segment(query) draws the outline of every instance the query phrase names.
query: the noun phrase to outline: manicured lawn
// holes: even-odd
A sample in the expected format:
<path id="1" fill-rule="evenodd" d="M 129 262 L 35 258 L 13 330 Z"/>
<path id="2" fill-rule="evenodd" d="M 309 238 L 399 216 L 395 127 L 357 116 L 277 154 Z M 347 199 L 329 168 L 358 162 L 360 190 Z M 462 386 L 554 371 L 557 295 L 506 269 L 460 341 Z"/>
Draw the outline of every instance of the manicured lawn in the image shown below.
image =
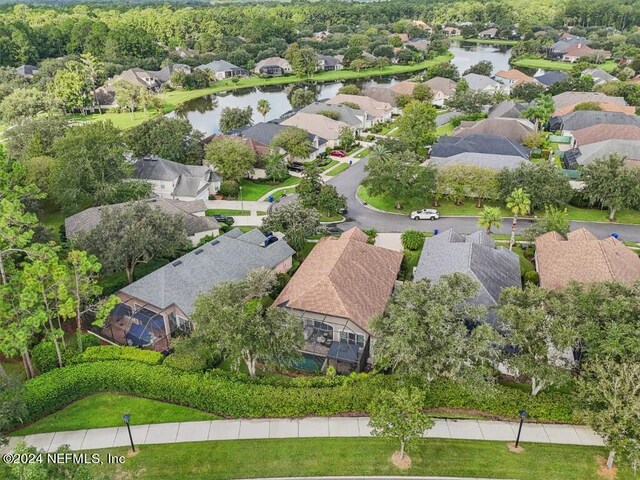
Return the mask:
<path id="1" fill-rule="evenodd" d="M 256 201 L 258 200 L 269 192 L 277 188 L 287 186 L 292 186 L 296 185 L 300 182 L 300 178 L 291 176 L 283 182 L 278 183 L 259 181 L 254 181 L 246 179 L 242 180 L 240 184 L 242 187 L 242 194 L 243 200 L 250 201 Z"/>
<path id="2" fill-rule="evenodd" d="M 505 45 L 514 45 L 519 42 L 516 40 L 492 39 L 470 38 L 464 38 L 460 36 L 456 36 L 452 37 L 449 37 L 453 40 L 462 41 L 472 43 L 484 44 Z"/>
<path id="3" fill-rule="evenodd" d="M 328 176 L 335 176 L 342 172 L 343 171 L 349 168 L 349 164 L 344 162 L 340 164 L 340 165 L 325 173 Z"/>
<path id="4" fill-rule="evenodd" d="M 295 193 L 296 189 L 295 185 L 294 187 L 289 187 L 285 189 L 281 190 L 278 191 L 273 194 L 274 201 L 278 200 L 280 198 L 285 195 Z"/>
<path id="5" fill-rule="evenodd" d="M 608 222 L 608 210 L 591 209 L 568 206 L 567 210 L 570 218 L 574 220 L 601 222 Z M 640 223 L 640 211 L 627 209 L 628 210 L 622 210 L 616 213 L 615 222 L 621 223 L 638 224 Z"/>
<path id="6" fill-rule="evenodd" d="M 320 221 L 321 222 L 328 223 L 332 222 L 331 223 L 340 221 L 344 220 L 344 216 L 337 214 L 329 216 L 325 214 L 321 214 Z"/>
<path id="7" fill-rule="evenodd" d="M 321 167 L 321 168 L 323 172 L 328 170 L 332 168 L 340 162 L 337 160 L 332 159 L 329 163 Z"/>
<path id="8" fill-rule="evenodd" d="M 357 158 L 362 158 L 368 155 L 369 154 L 371 149 L 368 147 L 362 150 L 353 157 Z"/>
<path id="9" fill-rule="evenodd" d="M 73 403 L 67 407 L 32 424 L 20 430 L 13 432 L 13 435 L 23 435 L 56 431 L 62 431 L 119 426 L 123 426 L 122 415 L 129 412 L 132 416 L 132 424 L 141 424 L 209 420 L 219 418 L 211 414 L 186 407 L 158 401 L 124 395 L 109 393 L 99 393 Z"/>
<path id="10" fill-rule="evenodd" d="M 133 113 L 127 112 L 107 111 L 101 114 L 100 113 L 85 115 L 74 115 L 70 117 L 72 121 L 82 122 L 105 121 L 111 121 L 117 128 L 126 129 L 133 127 L 153 118 L 163 113 L 167 113 L 175 109 L 176 105 L 172 107 L 165 105 L 163 112 L 159 112 L 154 109 L 147 110 L 147 112 L 139 111 Z"/>
<path id="11" fill-rule="evenodd" d="M 303 439 L 241 440 L 182 444 L 141 446 L 138 454 L 121 465 L 106 464 L 92 467 L 96 473 L 112 478 L 167 479 L 228 479 L 233 478 L 342 475 L 347 476 L 402 475 L 507 478 L 527 480 L 593 480 L 598 479 L 596 457 L 605 455 L 604 448 L 524 443 L 525 453 L 517 454 L 509 452 L 505 442 L 433 439 L 420 439 L 409 445 L 408 450 L 413 466 L 405 471 L 400 471 L 390 463 L 391 453 L 398 447 L 393 440 L 372 438 L 307 438 Z M 103 456 L 108 453 L 125 455 L 125 447 L 99 451 Z M 632 479 L 628 470 L 619 472 L 618 480 Z"/>
<path id="12" fill-rule="evenodd" d="M 523 57 L 523 58 L 516 60 L 513 64 L 518 67 L 531 68 L 539 68 L 547 70 L 556 70 L 567 71 L 571 70 L 574 64 L 567 62 L 555 61 L 543 58 L 527 57 Z M 616 62 L 609 60 L 597 67 L 611 73 L 616 67 Z"/>
<path id="13" fill-rule="evenodd" d="M 455 127 L 454 126 L 454 125 L 449 122 L 445 124 L 438 127 L 437 127 L 436 131 L 437 135 L 441 136 L 444 135 L 450 135 L 453 131 Z"/>
<path id="14" fill-rule="evenodd" d="M 207 217 L 208 216 L 218 215 L 239 216 L 249 216 L 252 212 L 249 210 L 223 209 L 207 209 L 205 213 Z M 260 215 L 266 215 L 266 212 L 258 211 L 257 214 Z"/>

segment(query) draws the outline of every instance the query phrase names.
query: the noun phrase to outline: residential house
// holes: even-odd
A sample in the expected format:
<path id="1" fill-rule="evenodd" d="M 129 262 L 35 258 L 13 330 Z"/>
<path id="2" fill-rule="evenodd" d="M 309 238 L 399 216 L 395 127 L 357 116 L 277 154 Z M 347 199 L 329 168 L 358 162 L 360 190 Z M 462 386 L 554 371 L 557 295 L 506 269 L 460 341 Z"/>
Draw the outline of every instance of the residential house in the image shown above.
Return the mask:
<path id="1" fill-rule="evenodd" d="M 173 335 L 189 333 L 194 327 L 190 320 L 198 294 L 208 292 L 219 283 L 243 280 L 249 272 L 261 268 L 284 274 L 291 268 L 294 251 L 283 239 L 270 243 L 264 241 L 268 238 L 256 228 L 246 233 L 236 228 L 194 250 L 125 287 L 116 293 L 121 302 L 111 312 L 103 327 L 95 327 L 93 333 L 110 343 L 147 348 L 164 352 L 170 349 Z"/>
<path id="2" fill-rule="evenodd" d="M 496 247 L 493 239 L 484 231 L 478 231 L 465 237 L 452 229 L 448 229 L 432 237 L 426 238 L 420 258 L 414 273 L 414 281 L 419 281 L 425 279 L 436 282 L 445 275 L 456 273 L 462 273 L 467 275 L 477 282 L 479 287 L 477 295 L 471 300 L 472 304 L 486 307 L 488 311 L 488 321 L 495 326 L 495 310 L 499 303 L 500 295 L 503 289 L 511 287 L 521 288 L 521 273 L 519 256 L 503 247 Z"/>
<path id="3" fill-rule="evenodd" d="M 530 150 L 517 142 L 504 136 L 477 134 L 473 133 L 463 137 L 447 136 L 441 136 L 433 146 L 428 163 L 437 166 L 446 166 L 466 164 L 499 170 L 503 168 L 515 168 L 528 161 Z"/>
<path id="4" fill-rule="evenodd" d="M 559 40 L 550 46 L 547 51 L 549 56 L 554 57 L 560 57 L 571 47 L 579 45 L 583 46 L 587 46 L 590 42 L 587 38 L 568 34 L 567 35 L 563 34 L 565 36 L 561 36 Z"/>
<path id="5" fill-rule="evenodd" d="M 611 96 L 598 92 L 579 92 L 567 91 L 553 97 L 555 110 L 552 116 L 560 116 L 572 112 L 576 105 L 583 103 L 594 103 L 598 105 L 601 110 L 612 112 L 619 112 L 631 115 L 635 115 L 635 106 L 628 106 L 624 98 Z"/>
<path id="6" fill-rule="evenodd" d="M 433 29 L 431 26 L 424 22 L 420 20 L 413 20 L 412 19 L 411 24 L 429 33 L 433 33 Z"/>
<path id="7" fill-rule="evenodd" d="M 155 77 L 159 80 L 161 84 L 170 83 L 171 77 L 176 73 L 181 72 L 179 73 L 189 74 L 192 72 L 191 67 L 185 64 L 170 64 L 156 72 L 150 72 L 155 74 Z"/>
<path id="8" fill-rule="evenodd" d="M 162 84 L 162 81 L 157 76 L 156 72 L 146 70 L 139 68 L 134 68 L 123 71 L 116 79 L 121 79 L 135 85 L 144 87 L 150 90 L 158 90 Z"/>
<path id="9" fill-rule="evenodd" d="M 487 39 L 491 39 L 496 37 L 498 32 L 498 28 L 489 28 L 478 33 L 478 38 Z"/>
<path id="10" fill-rule="evenodd" d="M 499 70 L 495 75 L 495 80 L 510 88 L 513 88 L 522 84 L 527 83 L 538 83 L 535 78 L 525 74 L 517 69 L 513 69 L 509 70 Z"/>
<path id="11" fill-rule="evenodd" d="M 321 55 L 316 55 L 317 61 L 317 71 L 331 71 L 342 70 L 343 66 L 341 62 L 335 57 L 327 55 Z"/>
<path id="12" fill-rule="evenodd" d="M 211 217 L 205 216 L 206 206 L 204 200 L 192 201 L 182 201 L 161 197 L 157 197 L 143 201 L 149 204 L 152 208 L 156 208 L 169 215 L 177 215 L 183 219 L 187 235 L 194 245 L 197 245 L 202 238 L 209 235 L 218 236 L 220 225 Z M 65 219 L 65 233 L 68 238 L 73 238 L 80 234 L 94 229 L 101 221 L 103 212 L 107 210 L 119 209 L 131 204 L 129 202 L 88 208 Z"/>
<path id="13" fill-rule="evenodd" d="M 443 28 L 443 34 L 447 36 L 459 36 L 461 35 L 461 31 L 459 28 L 455 27 L 448 26 L 448 27 Z"/>
<path id="14" fill-rule="evenodd" d="M 345 105 L 337 104 L 330 104 L 323 102 L 315 102 L 299 110 L 299 112 L 314 114 L 323 114 L 320 112 L 331 112 L 339 116 L 337 120 L 348 124 L 357 132 L 361 131 L 362 129 L 367 128 L 372 124 L 372 120 L 368 114 L 363 110 L 350 107 Z"/>
<path id="15" fill-rule="evenodd" d="M 221 178 L 214 170 L 207 166 L 187 165 L 152 156 L 140 159 L 135 162 L 135 178 L 146 181 L 152 184 L 154 193 L 161 197 L 171 198 L 184 201 L 205 200 L 211 195 L 216 193 L 220 189 Z"/>
<path id="16" fill-rule="evenodd" d="M 400 112 L 399 111 L 396 99 L 398 94 L 389 88 L 383 87 L 370 87 L 362 91 L 362 95 L 366 96 L 380 102 L 390 104 L 394 109 L 392 113 L 396 114 Z"/>
<path id="17" fill-rule="evenodd" d="M 591 76 L 594 81 L 594 85 L 598 86 L 607 83 L 615 81 L 620 81 L 616 77 L 612 75 L 600 68 L 595 68 L 591 69 L 586 69 L 582 72 L 582 76 L 587 76 L 585 75 Z"/>
<path id="18" fill-rule="evenodd" d="M 412 95 L 415 87 L 419 83 L 411 81 L 402 81 L 392 85 L 387 88 L 396 94 L 401 95 Z"/>
<path id="19" fill-rule="evenodd" d="M 432 90 L 433 96 L 431 103 L 436 106 L 444 107 L 444 102 L 450 98 L 455 94 L 456 86 L 456 82 L 450 79 L 442 77 L 434 77 L 423 83 Z"/>
<path id="20" fill-rule="evenodd" d="M 611 57 L 611 52 L 604 50 L 597 50 L 591 49 L 588 45 L 577 43 L 579 44 L 572 45 L 566 48 L 562 53 L 561 58 L 563 62 L 569 62 L 574 63 L 586 57 L 593 56 L 599 57 L 603 59 L 607 59 Z"/>
<path id="21" fill-rule="evenodd" d="M 288 61 L 280 57 L 269 57 L 258 62 L 254 67 L 254 71 L 257 75 L 272 76 L 280 76 L 292 73 L 292 68 Z"/>
<path id="22" fill-rule="evenodd" d="M 567 74 L 561 71 L 549 71 L 533 77 L 537 80 L 537 82 L 545 86 L 545 87 L 549 87 L 554 84 L 564 80 L 569 77 Z"/>
<path id="23" fill-rule="evenodd" d="M 399 37 L 403 44 L 410 41 L 408 34 L 404 33 L 396 33 L 398 34 L 393 34 L 389 35 L 389 38 L 398 37 Z"/>
<path id="24" fill-rule="evenodd" d="M 536 126 L 527 119 L 515 118 L 489 118 L 479 121 L 461 121 L 460 125 L 453 130 L 452 136 L 463 137 L 475 134 L 504 136 L 517 143 L 522 143 L 525 136 L 532 132 L 536 131 Z"/>
<path id="25" fill-rule="evenodd" d="M 559 290 L 565 288 L 573 281 L 586 284 L 615 281 L 630 285 L 640 278 L 640 257 L 616 238 L 610 236 L 604 239 L 599 239 L 586 229 L 583 228 L 569 232 L 566 239 L 556 232 L 550 232 L 540 236 L 536 239 L 535 264 L 539 275 L 541 287 L 552 290 Z"/>
<path id="26" fill-rule="evenodd" d="M 287 126 L 293 126 L 298 127 L 308 132 L 313 135 L 317 136 L 326 140 L 326 145 L 331 148 L 336 147 L 339 143 L 339 139 L 342 129 L 347 128 L 351 128 L 348 124 L 342 121 L 337 121 L 322 115 L 300 112 L 297 113 L 281 122 L 280 125 Z"/>
<path id="27" fill-rule="evenodd" d="M 633 140 L 640 141 L 640 126 L 634 125 L 600 124 L 572 131 L 573 140 L 573 145 L 579 147 L 608 140 Z"/>
<path id="28" fill-rule="evenodd" d="M 217 80 L 223 80 L 229 78 L 248 76 L 248 72 L 246 69 L 239 67 L 224 60 L 217 60 L 201 65 L 195 68 L 202 70 L 208 70 L 212 72 Z"/>
<path id="29" fill-rule="evenodd" d="M 325 102 L 328 104 L 339 104 L 350 103 L 358 105 L 359 109 L 365 111 L 373 120 L 373 124 L 391 119 L 393 108 L 390 104 L 378 101 L 366 96 L 358 95 L 339 94 Z"/>
<path id="30" fill-rule="evenodd" d="M 594 126 L 605 124 L 625 126 L 624 125 L 640 126 L 640 117 L 636 115 L 630 115 L 619 112 L 595 111 L 589 111 L 582 110 L 552 117 L 550 121 L 550 127 L 551 131 L 562 131 L 564 135 L 568 135 L 575 131 Z"/>
<path id="31" fill-rule="evenodd" d="M 38 67 L 31 65 L 26 64 L 15 68 L 15 71 L 20 75 L 29 80 L 31 80 L 35 74 L 37 74 L 38 71 Z"/>
<path id="32" fill-rule="evenodd" d="M 256 124 L 233 131 L 231 134 L 250 140 L 264 149 L 268 150 L 277 134 L 290 127 L 279 123 L 271 122 L 261 122 Z M 326 148 L 327 144 L 327 140 L 315 134 L 308 133 L 308 137 L 312 145 L 312 154 L 306 159 L 300 159 L 298 160 L 309 161 L 315 159 L 318 153 Z"/>
<path id="33" fill-rule="evenodd" d="M 468 84 L 470 90 L 488 93 L 489 94 L 493 94 L 497 92 L 503 92 L 508 93 L 508 88 L 492 79 L 490 77 L 473 73 L 469 73 L 462 77 Z"/>
<path id="34" fill-rule="evenodd" d="M 629 166 L 640 166 L 640 137 L 635 137 L 638 139 L 609 139 L 580 146 L 564 152 L 563 161 L 566 169 L 576 169 L 579 165 L 584 166 L 598 159 L 607 157 L 614 154 L 619 155 L 625 158 L 625 163 Z"/>
<path id="35" fill-rule="evenodd" d="M 409 41 L 404 43 L 404 46 L 407 47 L 407 46 L 412 47 L 419 51 L 426 52 L 429 48 L 431 44 L 430 40 L 425 39 L 421 38 L 413 38 Z"/>
<path id="36" fill-rule="evenodd" d="M 243 143 L 247 146 L 252 150 L 253 150 L 257 157 L 261 157 L 267 155 L 270 151 L 269 145 L 265 145 L 251 138 L 246 138 L 238 135 L 238 133 L 230 134 L 227 135 L 215 133 L 217 134 L 212 134 L 204 138 L 201 142 L 205 145 L 210 143 L 214 140 L 218 138 L 227 138 Z"/>
<path id="37" fill-rule="evenodd" d="M 518 103 L 513 100 L 506 100 L 490 107 L 488 113 L 488 119 L 497 118 L 513 118 L 515 119 L 522 118 L 521 112 L 527 108 L 527 105 L 525 104 Z"/>
<path id="38" fill-rule="evenodd" d="M 371 334 L 369 323 L 372 318 L 383 313 L 387 302 L 393 290 L 403 257 L 402 253 L 367 244 L 367 235 L 355 226 L 338 237 L 327 237 L 321 238 L 274 302 L 275 306 L 288 309 L 300 317 L 303 323 L 305 343 L 302 352 L 304 356 L 313 360 L 320 370 L 332 364 L 341 374 L 364 369 L 367 361 Z"/>

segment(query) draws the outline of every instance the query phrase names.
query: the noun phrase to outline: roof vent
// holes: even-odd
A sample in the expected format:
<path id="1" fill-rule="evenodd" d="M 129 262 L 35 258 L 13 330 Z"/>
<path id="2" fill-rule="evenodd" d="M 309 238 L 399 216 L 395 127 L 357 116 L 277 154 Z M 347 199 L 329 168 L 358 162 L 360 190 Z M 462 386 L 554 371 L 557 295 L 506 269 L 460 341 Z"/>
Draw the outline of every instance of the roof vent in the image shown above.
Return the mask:
<path id="1" fill-rule="evenodd" d="M 194 254 L 197 255 L 198 255 L 203 252 L 203 249 L 199 249 L 195 251 Z"/>
<path id="2" fill-rule="evenodd" d="M 213 246 L 214 246 L 220 243 L 219 240 L 212 240 L 214 241 L 210 242 L 210 245 Z"/>
<path id="3" fill-rule="evenodd" d="M 182 264 L 182 261 L 178 260 L 174 262 L 173 261 L 172 266 L 176 267 Z"/>

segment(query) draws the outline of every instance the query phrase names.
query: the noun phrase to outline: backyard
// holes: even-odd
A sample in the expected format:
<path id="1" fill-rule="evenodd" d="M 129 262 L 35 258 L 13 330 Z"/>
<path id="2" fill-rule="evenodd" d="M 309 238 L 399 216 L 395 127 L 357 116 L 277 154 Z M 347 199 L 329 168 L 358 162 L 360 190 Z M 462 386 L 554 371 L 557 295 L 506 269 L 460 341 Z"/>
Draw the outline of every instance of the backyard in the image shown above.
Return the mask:
<path id="1" fill-rule="evenodd" d="M 568 71 L 572 69 L 575 64 L 568 62 L 555 61 L 544 58 L 530 57 L 525 56 L 513 62 L 513 65 L 519 67 L 536 69 L 539 68 L 547 70 L 555 70 Z M 608 72 L 612 72 L 617 66 L 616 62 L 612 60 L 609 60 L 598 66 L 600 68 Z"/>

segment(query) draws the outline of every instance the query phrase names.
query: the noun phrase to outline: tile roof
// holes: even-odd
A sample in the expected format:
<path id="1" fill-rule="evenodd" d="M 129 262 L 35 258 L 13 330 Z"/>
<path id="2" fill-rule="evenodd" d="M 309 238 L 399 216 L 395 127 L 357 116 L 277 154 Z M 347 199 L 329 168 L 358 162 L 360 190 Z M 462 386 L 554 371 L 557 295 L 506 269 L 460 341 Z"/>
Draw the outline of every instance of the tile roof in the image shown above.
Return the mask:
<path id="1" fill-rule="evenodd" d="M 452 132 L 452 136 L 462 137 L 474 134 L 499 135 L 506 137 L 516 142 L 521 143 L 525 135 L 537 129 L 530 121 L 525 119 L 505 118 L 488 118 L 480 121 L 462 121 L 458 127 Z"/>
<path id="2" fill-rule="evenodd" d="M 572 112 L 576 105 L 581 103 L 590 102 L 597 103 L 604 111 L 621 112 L 633 115 L 635 114 L 635 107 L 628 105 L 623 97 L 617 97 L 609 96 L 600 92 L 575 92 L 569 91 L 554 96 L 553 98 L 555 109 L 553 116 L 557 116 L 566 114 Z"/>
<path id="3" fill-rule="evenodd" d="M 640 126 L 629 125 L 603 124 L 599 124 L 585 128 L 571 131 L 576 142 L 579 147 L 589 144 L 612 139 L 629 140 L 640 140 Z"/>
<path id="4" fill-rule="evenodd" d="M 393 109 L 391 105 L 387 103 L 378 101 L 366 96 L 358 95 L 339 94 L 326 102 L 329 104 L 353 103 L 359 106 L 359 108 L 363 110 L 373 117 L 381 117 L 390 113 Z"/>
<path id="5" fill-rule="evenodd" d="M 523 83 L 529 83 L 538 81 L 535 78 L 525 74 L 517 69 L 513 69 L 509 70 L 499 70 L 494 76 L 507 80 L 512 80 L 516 82 L 512 86 L 515 86 L 519 85 Z"/>
<path id="6" fill-rule="evenodd" d="M 555 290 L 564 288 L 572 281 L 587 283 L 617 281 L 627 284 L 631 284 L 640 278 L 640 257 L 616 238 L 610 237 L 600 240 L 587 230 L 583 228 L 569 233 L 566 240 L 555 232 L 546 233 L 536 239 L 536 264 L 540 279 L 540 287 Z"/>
<path id="7" fill-rule="evenodd" d="M 187 316 L 192 313 L 196 297 L 200 293 L 207 292 L 213 287 L 223 282 L 232 282 L 242 280 L 250 271 L 260 268 L 272 269 L 295 253 L 291 247 L 283 240 L 277 241 L 266 247 L 256 244 L 256 238 L 260 235 L 263 242 L 265 237 L 256 228 L 245 234 L 236 228 L 155 271 L 122 289 L 123 293 L 137 298 L 162 310 L 175 303 Z"/>
<path id="8" fill-rule="evenodd" d="M 488 154 L 518 156 L 527 159 L 529 156 L 529 149 L 506 137 L 497 135 L 472 134 L 465 137 L 441 136 L 438 141 L 434 144 L 431 153 L 431 157 L 448 157 L 462 153 L 481 153 Z"/>
<path id="9" fill-rule="evenodd" d="M 368 323 L 374 316 L 382 314 L 393 289 L 403 257 L 402 253 L 371 245 L 366 243 L 366 235 L 355 227 L 337 238 L 325 237 L 318 242 L 275 301 L 275 305 L 349 319 L 367 331 Z"/>
<path id="10" fill-rule="evenodd" d="M 303 112 L 299 112 L 282 121 L 280 125 L 287 126 L 295 126 L 303 129 L 310 133 L 321 137 L 328 140 L 336 140 L 340 137 L 340 132 L 344 127 L 348 127 L 347 123 L 331 119 L 322 115 L 313 114 Z"/>

